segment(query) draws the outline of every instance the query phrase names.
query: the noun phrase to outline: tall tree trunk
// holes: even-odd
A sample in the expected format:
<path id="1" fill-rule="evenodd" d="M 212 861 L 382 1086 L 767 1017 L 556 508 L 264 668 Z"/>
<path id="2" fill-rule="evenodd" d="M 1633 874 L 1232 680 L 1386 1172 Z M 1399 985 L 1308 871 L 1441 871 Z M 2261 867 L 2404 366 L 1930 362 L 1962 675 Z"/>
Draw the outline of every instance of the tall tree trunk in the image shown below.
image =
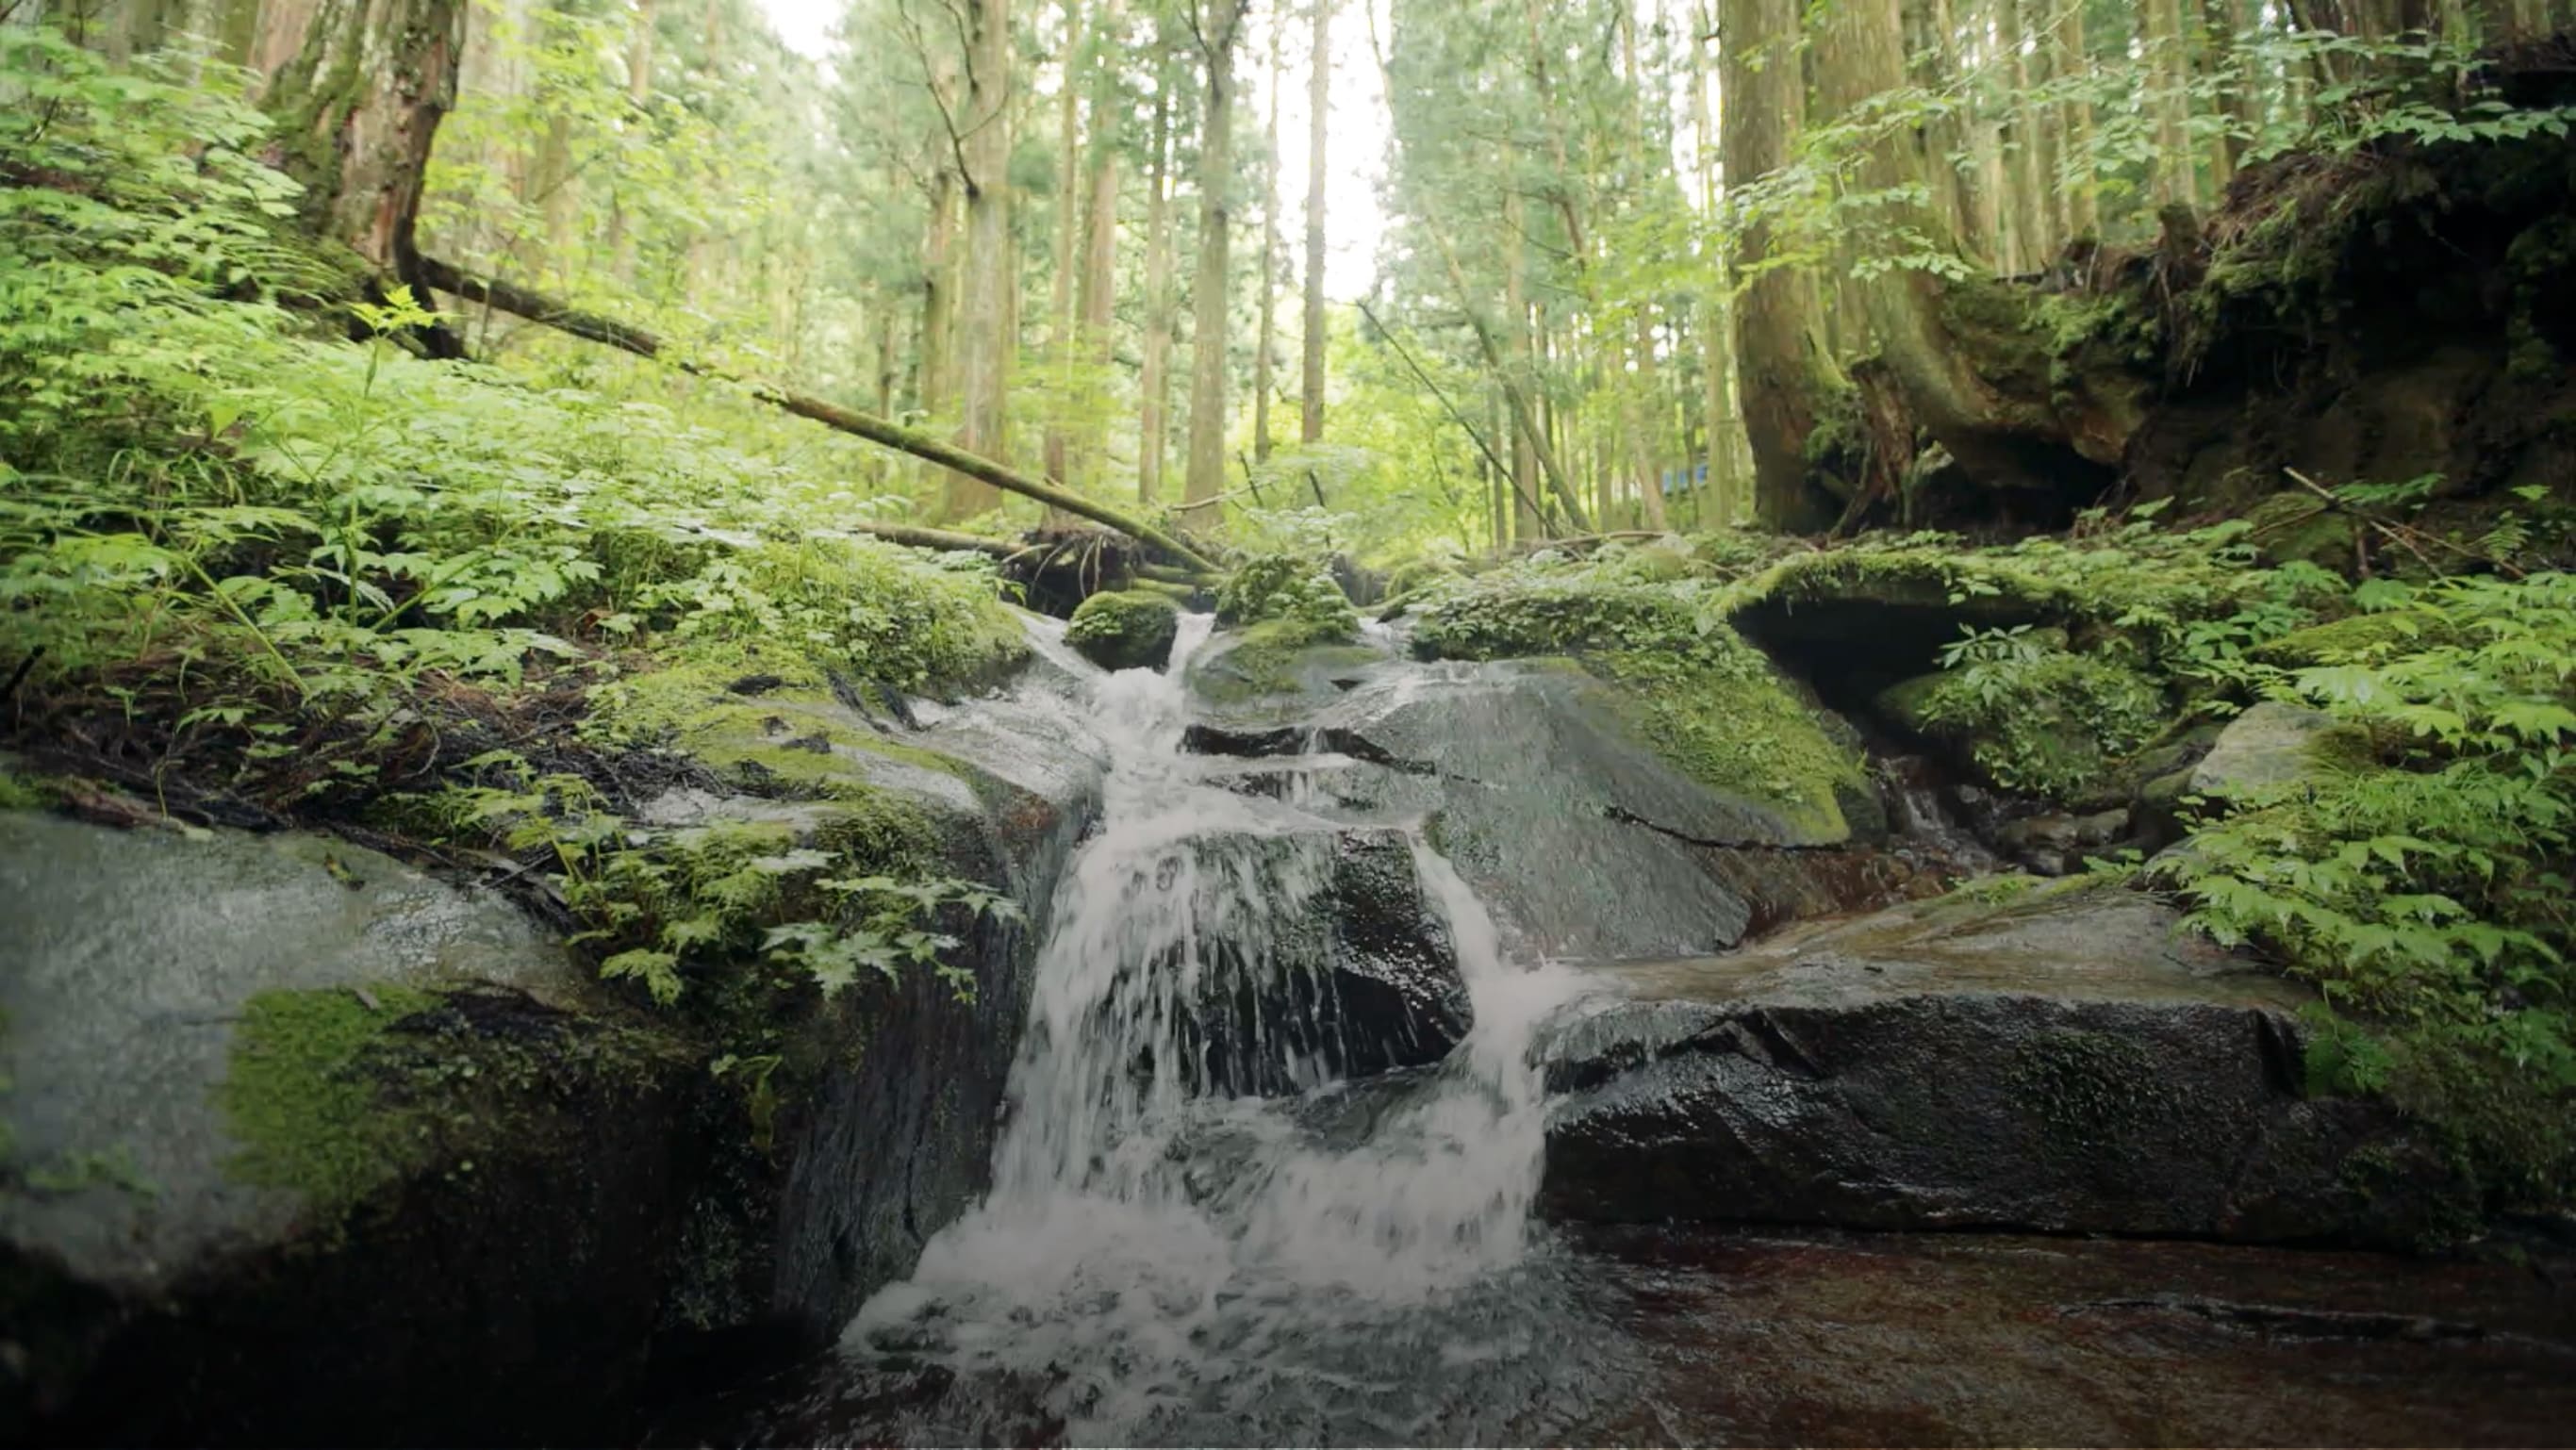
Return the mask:
<path id="1" fill-rule="evenodd" d="M 934 420 L 950 408 L 954 395 L 955 352 L 954 345 L 958 297 L 956 176 L 951 166 L 939 164 L 929 184 L 927 223 L 923 254 L 922 302 L 918 356 L 919 376 L 914 390 L 918 405 L 925 416 Z M 925 468 L 923 481 L 929 483 L 934 475 Z"/>
<path id="2" fill-rule="evenodd" d="M 1119 161 L 1124 104 L 1118 81 L 1123 8 L 1118 0 L 1109 0 L 1101 25 L 1107 41 L 1093 48 L 1092 94 L 1086 108 L 1087 142 L 1090 152 L 1084 262 L 1080 286 L 1082 351 L 1092 379 L 1086 394 L 1106 377 L 1111 363 L 1116 279 Z M 1108 410 L 1093 403 L 1087 416 L 1093 420 L 1073 464 L 1086 482 L 1098 472 L 1107 452 Z"/>
<path id="3" fill-rule="evenodd" d="M 1705 475 L 1699 496 L 1713 501 L 1710 521 L 1722 527 L 1735 522 L 1734 505 L 1738 487 L 1736 442 L 1741 429 L 1733 398 L 1734 328 L 1731 270 L 1723 246 L 1709 245 L 1704 252 L 1704 279 L 1698 327 L 1702 353 Z M 1722 201 L 1720 146 L 1709 91 L 1716 83 L 1716 70 L 1703 43 L 1692 44 L 1692 104 L 1699 149 L 1702 212 L 1710 239 L 1720 236 L 1717 226 Z M 1701 27 L 1704 34 L 1715 32 L 1713 18 Z"/>
<path id="4" fill-rule="evenodd" d="M 1524 377 L 1530 372 L 1532 348 L 1526 279 L 1524 207 L 1518 188 L 1507 181 L 1504 203 L 1504 260 L 1505 326 L 1508 330 L 1509 366 Z M 1526 542 L 1546 537 L 1545 520 L 1537 504 L 1536 439 L 1524 436 L 1526 427 L 1514 429 L 1512 460 L 1516 507 L 1514 539 Z M 1518 418 L 1527 405 L 1513 389 L 1519 385 L 1506 378 L 1506 396 Z M 1507 178 L 1516 170 L 1513 159 L 1507 148 L 1503 169 Z"/>
<path id="5" fill-rule="evenodd" d="M 1828 503 L 1811 483 L 1805 449 L 1809 436 L 1849 387 L 1825 346 L 1813 278 L 1796 267 L 1772 266 L 1750 280 L 1736 306 L 1739 388 L 1755 465 L 1754 511 L 1763 526 L 1792 532 L 1830 523 Z M 1724 167 L 1731 185 L 1746 185 L 1784 165 L 1805 117 L 1804 86 L 1793 52 L 1800 8 L 1796 0 L 1721 0 Z M 1737 266 L 1750 269 L 1769 260 L 1768 226 L 1756 222 L 1738 232 Z"/>
<path id="6" fill-rule="evenodd" d="M 1263 208 L 1254 389 L 1254 458 L 1265 462 L 1271 454 L 1270 416 L 1278 282 L 1279 225 L 1280 86 L 1282 71 L 1282 40 L 1285 28 L 1276 15 L 1269 26 L 1266 139 L 1263 167 Z"/>
<path id="7" fill-rule="evenodd" d="M 1077 190 L 1081 175 L 1081 138 L 1079 128 L 1079 65 L 1082 52 L 1080 0 L 1062 0 L 1063 56 L 1057 103 L 1058 176 L 1056 189 L 1048 341 L 1054 383 L 1042 448 L 1043 467 L 1050 478 L 1072 482 L 1070 430 L 1078 355 L 1075 333 L 1076 274 L 1085 204 Z M 1050 523 L 1066 522 L 1050 514 Z"/>
<path id="8" fill-rule="evenodd" d="M 1634 320 L 1634 383 L 1623 418 L 1628 437 L 1644 524 L 1658 530 L 1668 527 L 1661 473 L 1660 430 L 1647 426 L 1647 420 L 1660 410 L 1661 387 L 1655 354 L 1654 309 L 1650 301 L 1638 306 Z M 1641 206 L 1652 176 L 1660 176 L 1665 167 L 1650 167 L 1646 153 L 1649 130 L 1643 96 L 1645 78 L 1639 58 L 1634 0 L 1620 0 L 1621 63 L 1630 101 L 1626 162 L 1629 183 Z"/>
<path id="9" fill-rule="evenodd" d="M 283 60 L 265 82 L 261 104 L 277 121 L 278 164 L 303 185 L 302 218 L 311 234 L 348 245 L 371 268 L 421 289 L 415 231 L 425 172 L 438 126 L 455 102 L 468 12 L 466 0 L 340 0 L 295 11 L 269 38 Z"/>
<path id="10" fill-rule="evenodd" d="M 965 102 L 960 118 L 966 204 L 966 280 L 959 352 L 960 407 L 959 448 L 1007 465 L 1005 399 L 1008 371 L 1016 346 L 1017 247 L 1011 232 L 1009 174 L 1013 52 L 1009 0 L 964 0 L 968 49 Z M 999 490 L 986 480 L 962 473 L 951 473 L 942 515 L 951 521 L 981 514 L 1000 504 Z"/>
<path id="11" fill-rule="evenodd" d="M 1192 375 L 1184 504 L 1210 505 L 1223 491 L 1226 468 L 1225 449 L 1232 196 L 1232 116 L 1235 88 L 1233 53 L 1247 0 L 1205 0 L 1198 32 L 1204 67 L 1203 111 L 1198 166 L 1200 225 L 1193 295 Z M 1210 529 L 1221 525 L 1221 515 L 1212 508 L 1192 524 Z"/>
<path id="12" fill-rule="evenodd" d="M 1952 285 L 1928 270 L 1895 267 L 1869 279 L 1864 296 L 1880 347 L 1877 364 L 1920 424 L 1981 484 L 2046 491 L 2067 483 L 2067 471 L 2081 467 L 2069 429 L 2057 416 L 2053 397 L 2009 394 L 1980 367 L 1997 349 L 1977 331 L 1954 324 L 1950 287 L 1986 288 L 2002 309 L 2016 306 L 2020 293 L 2010 285 L 1981 280 Z M 1844 0 L 1820 38 L 1820 54 L 1875 87 L 1894 87 L 1903 75 L 1904 51 L 1896 0 Z M 1916 185 L 1913 154 L 1900 137 L 1883 137 L 1872 147 L 1862 169 L 1862 183 L 1876 190 L 1899 190 Z M 1941 244 L 1938 222 L 1917 207 L 1891 218 Z M 1880 458 L 1873 476 L 1883 483 L 1911 459 Z M 1910 448 L 1910 437 L 1885 438 L 1872 417 L 1873 446 Z M 2025 348 L 2035 341 L 2027 335 L 2005 341 Z"/>
<path id="13" fill-rule="evenodd" d="M 2241 49 L 2240 36 L 2254 25 L 2250 0 L 2204 0 L 2202 12 L 2205 66 L 2221 87 L 2223 126 L 2213 134 L 2210 153 L 2213 196 L 2223 196 L 2233 176 L 2244 144 L 2240 137 L 2254 136 L 2257 124 L 2256 99 L 2247 54 Z"/>
<path id="14" fill-rule="evenodd" d="M 2007 55 L 2006 73 L 2011 89 L 2012 188 L 2017 270 L 2026 274 L 2044 268 L 2054 241 L 2047 222 L 2051 190 L 2039 136 L 2041 107 L 2030 101 L 2031 72 L 2024 50 L 2027 18 L 2036 12 L 2037 0 L 2003 0 L 2000 38 Z"/>
<path id="15" fill-rule="evenodd" d="M 1331 67 L 1330 22 L 1335 0 L 1308 0 L 1312 8 L 1308 88 L 1309 134 L 1307 193 L 1304 209 L 1304 253 L 1300 440 L 1310 445 L 1323 437 L 1326 324 L 1323 283 L 1325 267 L 1327 150 Z"/>
<path id="16" fill-rule="evenodd" d="M 2152 196 L 2159 207 L 2178 203 L 2198 208 L 2196 167 L 2188 139 L 2188 61 L 2182 34 L 2179 0 L 2143 0 L 2139 13 L 2150 69 L 2157 152 L 2153 164 Z"/>
<path id="17" fill-rule="evenodd" d="M 2060 181 L 2064 188 L 2070 236 L 2095 236 L 2099 229 L 2098 182 L 2094 151 L 2094 115 L 2090 100 L 2077 93 L 2062 105 L 2060 119 L 2061 152 Z M 2084 0 L 2060 0 L 2062 11 L 2052 33 L 2056 74 L 2071 79 L 2088 75 L 2089 61 L 2084 31 Z"/>
<path id="18" fill-rule="evenodd" d="M 1149 178 L 1146 273 L 1146 314 L 1140 380 L 1139 492 L 1141 500 L 1151 505 L 1160 498 L 1167 447 L 1168 376 L 1173 317 L 1170 206 L 1171 115 L 1170 88 L 1174 70 L 1165 51 L 1161 85 L 1157 89 Z"/>

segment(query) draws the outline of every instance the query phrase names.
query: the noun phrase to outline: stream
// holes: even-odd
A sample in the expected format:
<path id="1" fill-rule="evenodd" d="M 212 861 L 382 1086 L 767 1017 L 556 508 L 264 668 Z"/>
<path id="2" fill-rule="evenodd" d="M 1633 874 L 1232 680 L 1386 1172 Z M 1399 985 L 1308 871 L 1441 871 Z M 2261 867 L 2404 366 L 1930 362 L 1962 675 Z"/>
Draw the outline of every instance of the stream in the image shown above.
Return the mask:
<path id="1" fill-rule="evenodd" d="M 1188 616 L 1168 667 L 1098 676 L 1090 726 L 1110 747 L 1102 814 L 1059 884 L 986 1197 L 930 1240 L 913 1274 L 870 1298 L 827 1358 L 740 1393 L 700 1428 L 666 1426 L 658 1441 L 837 1444 L 1634 1443 L 2303 1440 L 2479 1442 L 2534 1433 L 2516 1388 L 2550 1400 L 2572 1364 L 2547 1325 L 2463 1337 L 2436 1361 L 2366 1313 L 2391 1296 L 2493 1320 L 2510 1283 L 2372 1258 L 2170 1243 L 1703 1228 L 1554 1227 L 1532 1216 L 1546 1150 L 1541 1026 L 1602 985 L 1578 967 L 1511 958 L 1487 908 L 1412 821 L 1399 827 L 1421 892 L 1446 932 L 1473 1016 L 1463 1039 L 1435 1063 L 1354 1077 L 1337 1070 L 1357 1052 L 1305 945 L 1331 903 L 1337 807 L 1312 788 L 1247 793 L 1229 760 L 1185 752 L 1186 670 L 1210 623 Z M 2228 1307 L 2252 1299 L 2303 1303 L 2311 1317 L 2254 1331 Z"/>

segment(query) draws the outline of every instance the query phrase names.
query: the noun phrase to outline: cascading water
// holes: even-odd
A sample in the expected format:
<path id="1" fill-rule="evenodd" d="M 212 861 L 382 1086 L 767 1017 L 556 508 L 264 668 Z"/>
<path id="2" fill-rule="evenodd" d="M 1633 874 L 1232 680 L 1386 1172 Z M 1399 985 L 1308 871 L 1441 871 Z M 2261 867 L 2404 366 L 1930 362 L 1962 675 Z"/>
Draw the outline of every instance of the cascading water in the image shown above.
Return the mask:
<path id="1" fill-rule="evenodd" d="M 1078 852 L 1058 893 L 988 1199 L 929 1243 L 912 1279 L 881 1291 L 852 1322 L 843 1347 L 854 1363 L 938 1365 L 969 1401 L 979 1386 L 1013 1386 L 1076 1440 L 1453 1437 L 1481 1408 L 1454 1366 L 1545 1359 L 1561 1374 L 1566 1347 L 1534 1342 L 1548 1316 L 1533 1302 L 1527 1238 L 1543 1143 L 1543 1098 L 1529 1046 L 1542 1016 L 1573 993 L 1572 973 L 1505 963 L 1492 921 L 1454 870 L 1414 834 L 1408 838 L 1417 881 L 1444 923 L 1473 1014 L 1467 1037 L 1435 1067 L 1359 1083 L 1336 1080 L 1341 1026 L 1287 979 L 1311 970 L 1317 918 L 1328 911 L 1335 827 L 1309 791 L 1276 800 L 1228 789 L 1180 745 L 1188 711 L 1180 678 L 1210 626 L 1188 617 L 1166 672 L 1118 671 L 1097 683 L 1097 725 L 1112 746 L 1101 828 Z M 926 1436 L 990 1434 L 953 1419 L 914 1427 Z"/>

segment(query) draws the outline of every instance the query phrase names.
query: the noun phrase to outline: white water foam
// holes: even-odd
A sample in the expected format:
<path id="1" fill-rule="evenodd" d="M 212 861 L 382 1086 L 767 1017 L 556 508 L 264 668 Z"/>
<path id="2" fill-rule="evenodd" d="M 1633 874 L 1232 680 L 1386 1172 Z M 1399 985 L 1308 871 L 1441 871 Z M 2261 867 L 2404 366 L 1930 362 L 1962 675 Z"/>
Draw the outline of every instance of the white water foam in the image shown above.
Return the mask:
<path id="1" fill-rule="evenodd" d="M 1544 1093 L 1529 1049 L 1540 1020 L 1578 991 L 1575 973 L 1505 962 L 1492 919 L 1450 865 L 1414 834 L 1412 860 L 1426 897 L 1445 919 L 1474 1015 L 1470 1033 L 1437 1068 L 1383 1085 L 1332 1082 L 1311 1021 L 1257 1018 L 1252 1046 L 1282 1058 L 1300 1093 L 1258 1098 L 1219 1092 L 1202 1014 L 1211 1000 L 1289 970 L 1330 882 L 1332 822 L 1312 791 L 1278 802 L 1225 788 L 1180 745 L 1188 714 L 1181 676 L 1210 631 L 1205 616 L 1190 616 L 1165 672 L 1121 671 L 1098 679 L 1096 726 L 1111 748 L 1101 829 L 1078 850 L 1056 897 L 988 1198 L 930 1241 L 912 1278 L 878 1293 L 850 1325 L 845 1350 L 944 1363 L 959 1373 L 1041 1377 L 1077 1438 L 1138 1437 L 1151 1428 L 1366 1393 L 1375 1372 L 1366 1362 L 1321 1364 L 1311 1350 L 1411 1306 L 1435 1304 L 1509 1272 L 1523 1259 L 1543 1148 Z M 1512 1349 L 1449 1333 L 1439 1353 L 1473 1360 Z M 1336 1113 L 1357 1114 L 1358 1134 L 1316 1126 Z"/>

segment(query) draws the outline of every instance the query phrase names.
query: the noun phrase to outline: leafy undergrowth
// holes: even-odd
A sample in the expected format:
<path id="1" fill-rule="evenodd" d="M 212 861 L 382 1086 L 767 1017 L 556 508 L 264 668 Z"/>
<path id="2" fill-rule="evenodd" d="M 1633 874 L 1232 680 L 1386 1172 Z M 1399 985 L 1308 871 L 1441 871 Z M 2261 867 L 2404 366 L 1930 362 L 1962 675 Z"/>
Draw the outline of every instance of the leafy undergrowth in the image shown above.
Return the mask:
<path id="1" fill-rule="evenodd" d="M 916 553 L 828 527 L 867 506 L 837 485 L 749 455 L 701 420 L 488 367 L 424 360 L 406 342 L 433 320 L 407 295 L 335 301 L 346 274 L 278 230 L 295 205 L 290 185 L 256 160 L 267 126 L 230 85 L 183 74 L 119 73 L 45 30 L 0 30 L 0 62 L 20 96 L 0 118 L 0 170 L 35 183 L 0 187 L 0 676 L 19 673 L 0 737 L 72 802 L 116 793 L 207 824 L 323 821 L 381 842 L 468 854 L 499 849 L 535 872 L 609 972 L 673 1000 L 695 969 L 772 954 L 830 992 L 864 971 L 932 964 L 953 941 L 930 924 L 1003 908 L 989 891 L 939 876 L 930 853 L 857 838 L 806 849 L 736 831 L 683 840 L 633 829 L 634 804 L 707 767 L 642 738 L 603 743 L 582 731 L 598 695 L 670 651 L 761 644 L 823 672 L 913 692 L 951 692 L 987 678 L 1026 649 L 989 565 L 972 556 Z"/>

